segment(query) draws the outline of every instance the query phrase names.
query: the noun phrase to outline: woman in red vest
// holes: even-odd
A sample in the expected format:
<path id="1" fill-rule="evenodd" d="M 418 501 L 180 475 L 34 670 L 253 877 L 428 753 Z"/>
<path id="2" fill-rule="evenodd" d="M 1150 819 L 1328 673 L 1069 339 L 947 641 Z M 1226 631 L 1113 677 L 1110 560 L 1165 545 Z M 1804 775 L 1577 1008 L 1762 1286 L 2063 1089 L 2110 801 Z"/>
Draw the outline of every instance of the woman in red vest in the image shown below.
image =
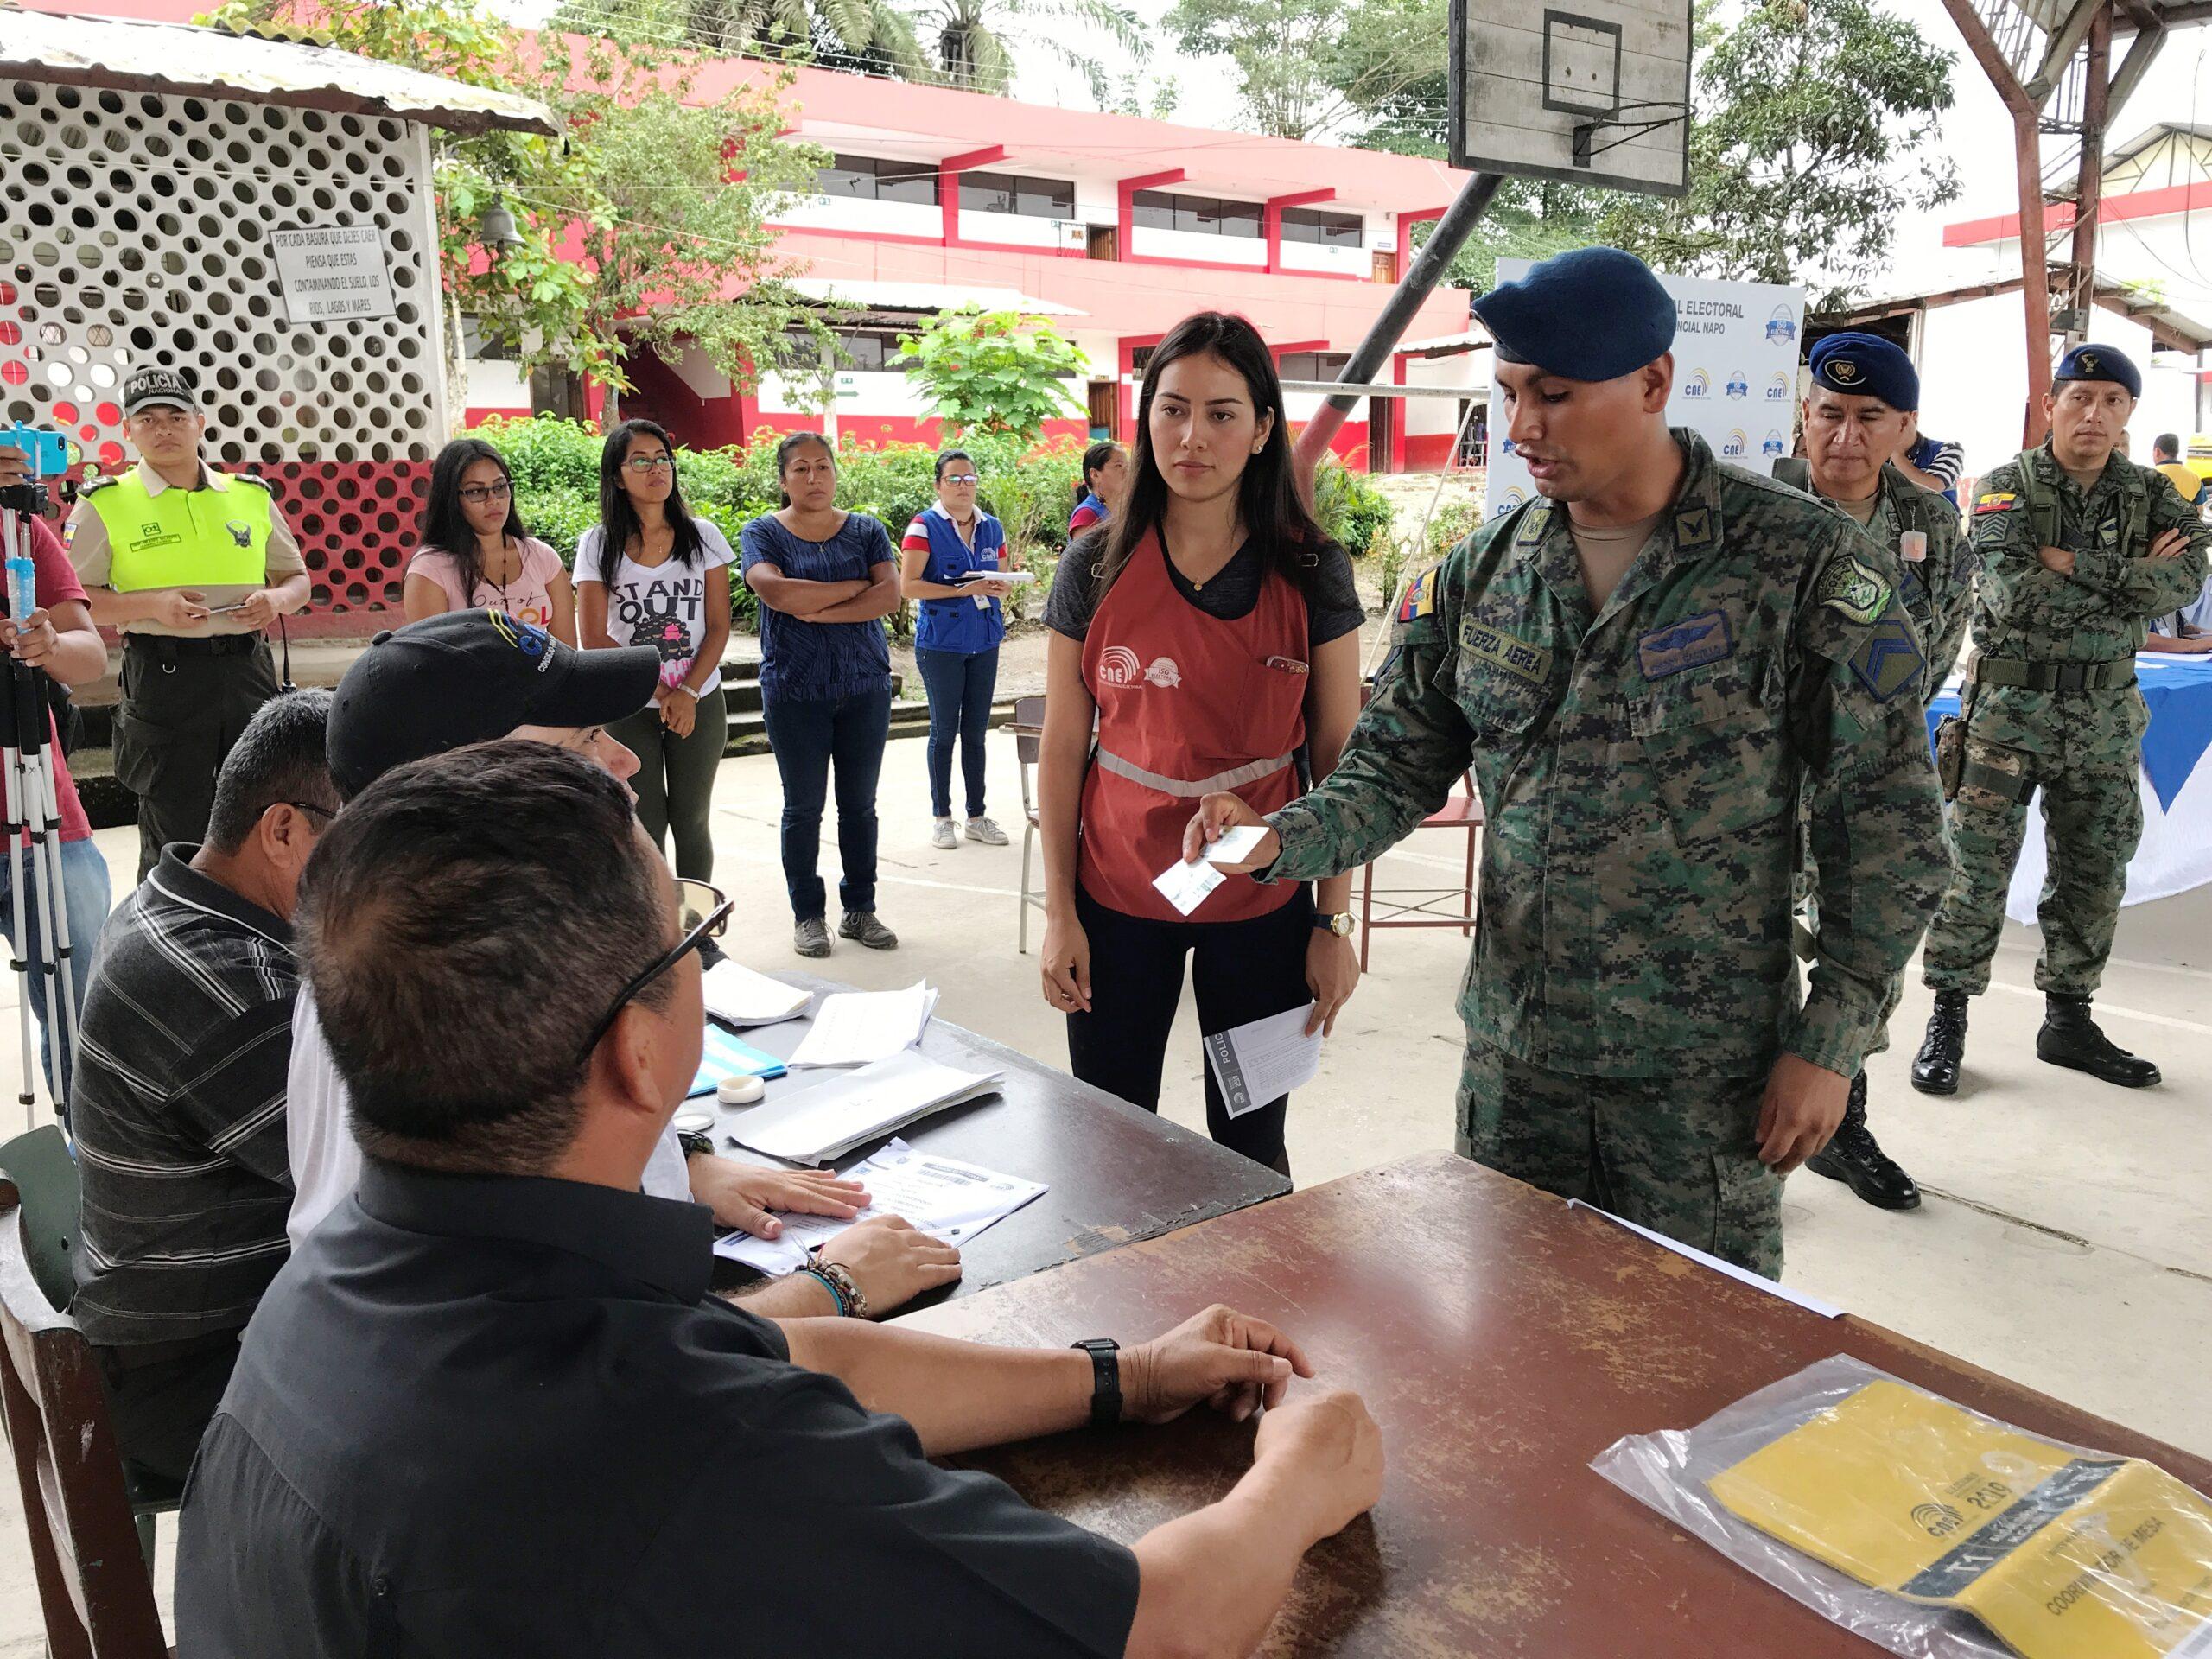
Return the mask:
<path id="1" fill-rule="evenodd" d="M 1048 697 L 1038 779 L 1047 907 L 1041 976 L 1046 1001 L 1068 1015 L 1071 1069 L 1078 1077 L 1156 1111 L 1165 1052 L 1189 952 L 1201 1030 L 1211 1034 L 1312 1002 L 1307 1031 L 1326 1031 L 1357 982 L 1345 876 L 1308 888 L 1230 876 L 1185 916 L 1153 884 L 1182 857 L 1182 833 L 1201 795 L 1231 789 L 1264 813 L 1300 793 L 1302 760 L 1317 779 L 1330 772 L 1357 715 L 1360 605 L 1348 556 L 1316 526 L 1296 494 L 1279 379 L 1266 343 L 1243 318 L 1206 312 L 1184 320 L 1156 348 L 1143 378 L 1128 505 L 1062 559 L 1048 603 Z M 1231 1114 L 1210 1066 L 1205 1077 L 1209 1128 L 1217 1141 L 1285 1170 L 1285 1097 Z"/>

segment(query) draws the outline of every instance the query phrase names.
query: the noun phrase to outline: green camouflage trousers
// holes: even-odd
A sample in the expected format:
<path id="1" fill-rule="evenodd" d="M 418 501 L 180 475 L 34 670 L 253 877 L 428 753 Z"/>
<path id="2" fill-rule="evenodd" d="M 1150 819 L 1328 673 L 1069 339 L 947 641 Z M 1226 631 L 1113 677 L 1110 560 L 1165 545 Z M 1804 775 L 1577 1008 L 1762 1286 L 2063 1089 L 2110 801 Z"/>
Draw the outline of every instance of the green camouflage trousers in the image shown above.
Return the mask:
<path id="1" fill-rule="evenodd" d="M 1571 1076 L 1534 1066 L 1490 1046 L 1471 1044 L 1465 1053 L 1458 1105 L 1457 1148 L 1460 1154 L 1563 1198 L 1581 1199 L 1752 1271 L 1778 1280 L 1783 1264 L 1780 1198 L 1783 1180 L 1757 1159 L 1755 1133 L 1765 1079 L 1612 1078 Z"/>
<path id="2" fill-rule="evenodd" d="M 2066 731 L 2054 753 L 2033 753 L 1988 740 L 1978 718 L 1970 721 L 1965 747 L 1965 779 L 1949 810 L 1954 855 L 1952 880 L 1925 940 L 1923 980 L 1930 988 L 1980 995 L 1988 988 L 1992 959 L 2001 933 L 2005 899 L 2026 828 L 2028 796 L 2038 785 L 2042 791 L 2050 868 L 2037 910 L 2044 942 L 2035 976 L 2039 990 L 2085 996 L 2096 991 L 2111 947 L 2129 862 L 2143 830 L 2139 780 L 2139 729 L 2116 741 L 2088 721 Z M 1977 770 L 1992 783 L 1975 782 Z"/>

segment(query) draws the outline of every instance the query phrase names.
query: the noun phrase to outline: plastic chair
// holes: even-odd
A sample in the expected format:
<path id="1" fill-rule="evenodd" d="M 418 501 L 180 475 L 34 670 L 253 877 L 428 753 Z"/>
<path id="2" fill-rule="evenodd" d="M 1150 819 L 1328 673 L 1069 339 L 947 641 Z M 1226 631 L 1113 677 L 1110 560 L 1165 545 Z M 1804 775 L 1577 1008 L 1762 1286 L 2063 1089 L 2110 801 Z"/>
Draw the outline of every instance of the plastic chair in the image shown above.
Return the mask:
<path id="1" fill-rule="evenodd" d="M 1034 776 L 1039 756 L 1046 699 L 1040 696 L 1015 698 L 1011 730 L 1015 738 L 1025 825 L 1022 846 L 1022 865 L 1018 914 L 1018 952 L 1027 954 L 1027 932 L 1030 908 L 1045 909 L 1043 889 L 1031 889 L 1031 874 L 1033 847 L 1040 829 L 1034 788 Z"/>
<path id="2" fill-rule="evenodd" d="M 1375 885 L 1376 866 L 1372 861 L 1361 870 L 1361 972 L 1368 970 L 1374 931 L 1394 928 L 1456 927 L 1469 938 L 1478 922 L 1475 905 L 1477 849 L 1486 820 L 1471 769 L 1462 779 L 1462 794 L 1450 798 L 1444 806 L 1423 819 L 1417 830 L 1461 830 L 1467 835 L 1464 881 L 1457 888 L 1379 888 Z M 1363 709 L 1375 689 L 1370 682 L 1362 686 Z M 1440 912 L 1434 907 L 1450 902 L 1457 906 L 1452 912 Z M 1376 914 L 1376 897 L 1385 900 L 1382 915 Z"/>
<path id="3" fill-rule="evenodd" d="M 169 1655 L 156 1605 L 148 1555 L 141 1543 L 96 1358 L 82 1334 L 41 1290 L 30 1233 L 53 1201 L 50 1192 L 32 1205 L 14 1179 L 0 1174 L 0 1414 L 14 1457 L 37 1586 L 52 1659 L 158 1659 Z M 0 1158 L 20 1154 L 25 1137 L 0 1150 Z"/>

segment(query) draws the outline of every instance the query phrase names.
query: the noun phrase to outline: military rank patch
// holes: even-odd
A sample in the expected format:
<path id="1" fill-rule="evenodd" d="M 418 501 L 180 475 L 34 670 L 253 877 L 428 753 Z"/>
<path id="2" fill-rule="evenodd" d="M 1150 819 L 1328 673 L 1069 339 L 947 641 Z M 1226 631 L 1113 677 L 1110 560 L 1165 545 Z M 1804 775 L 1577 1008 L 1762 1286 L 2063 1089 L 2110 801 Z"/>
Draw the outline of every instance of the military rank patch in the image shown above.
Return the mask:
<path id="1" fill-rule="evenodd" d="M 1891 596 L 1891 587 L 1882 577 L 1854 556 L 1847 556 L 1834 560 L 1821 580 L 1816 600 L 1854 622 L 1864 625 L 1874 621 L 1884 611 Z"/>
<path id="2" fill-rule="evenodd" d="M 1981 494 L 1976 499 L 1973 511 L 1974 515 L 2009 512 L 2016 509 L 2018 504 L 2016 493 L 1998 492 Z"/>
<path id="3" fill-rule="evenodd" d="M 1459 649 L 1519 677 L 1539 683 L 1548 678 L 1552 659 L 1551 653 L 1480 623 L 1470 617 L 1462 620 L 1459 638 Z"/>
<path id="4" fill-rule="evenodd" d="M 1885 702 L 1905 688 L 1917 683 L 1923 662 L 1907 625 L 1897 618 L 1889 618 L 1870 627 L 1848 660 L 1853 672 L 1877 701 Z"/>
<path id="5" fill-rule="evenodd" d="M 1732 632 L 1726 614 L 1717 609 L 1639 636 L 1637 645 L 1640 664 L 1646 681 L 1654 681 L 1687 670 L 1724 659 L 1734 652 Z"/>
<path id="6" fill-rule="evenodd" d="M 1437 585 L 1442 567 L 1439 564 L 1424 572 L 1411 583 L 1395 618 L 1400 623 L 1408 623 L 1430 614 L 1435 610 Z"/>

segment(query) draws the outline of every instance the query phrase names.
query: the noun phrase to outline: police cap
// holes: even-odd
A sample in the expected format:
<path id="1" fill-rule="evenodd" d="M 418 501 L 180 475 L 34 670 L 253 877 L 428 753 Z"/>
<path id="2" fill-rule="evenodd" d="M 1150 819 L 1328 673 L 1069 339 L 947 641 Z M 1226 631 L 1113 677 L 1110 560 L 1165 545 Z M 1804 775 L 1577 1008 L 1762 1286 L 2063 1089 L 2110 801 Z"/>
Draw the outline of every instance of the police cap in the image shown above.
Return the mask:
<path id="1" fill-rule="evenodd" d="M 1671 350 L 1676 330 L 1676 305 L 1649 268 L 1635 256 L 1611 247 L 1598 246 L 1571 251 L 1535 264 L 1522 279 L 1496 288 L 1473 302 L 1472 310 L 1494 336 L 1499 360 L 1534 365 L 1567 379 L 1595 382 L 1618 378 L 1651 363 Z"/>
<path id="2" fill-rule="evenodd" d="M 2053 376 L 2054 385 L 2071 381 L 2108 381 L 2122 386 L 2132 397 L 2140 397 L 2141 380 L 2138 369 L 2124 353 L 2112 347 L 2087 342 L 2068 351 L 2062 359 Z"/>
<path id="3" fill-rule="evenodd" d="M 123 385 L 123 403 L 125 417 L 135 416 L 145 409 L 158 406 L 169 406 L 197 413 L 198 402 L 189 381 L 180 372 L 164 365 L 149 364 L 133 368 Z"/>
<path id="4" fill-rule="evenodd" d="M 1827 334 L 1812 347 L 1808 359 L 1814 385 L 1843 394 L 1874 397 L 1896 412 L 1907 413 L 1918 410 L 1920 378 L 1904 350 L 1880 336 L 1863 332 L 1848 331 Z"/>

